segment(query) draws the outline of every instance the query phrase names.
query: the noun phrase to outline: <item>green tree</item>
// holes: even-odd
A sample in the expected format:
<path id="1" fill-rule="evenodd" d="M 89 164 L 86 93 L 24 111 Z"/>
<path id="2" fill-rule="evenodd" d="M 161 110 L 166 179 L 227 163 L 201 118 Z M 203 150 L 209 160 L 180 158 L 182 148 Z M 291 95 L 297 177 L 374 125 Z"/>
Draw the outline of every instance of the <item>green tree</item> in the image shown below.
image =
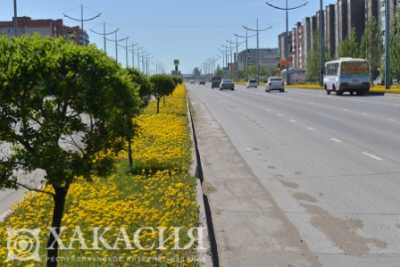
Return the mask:
<path id="1" fill-rule="evenodd" d="M 60 39 L 35 37 L 0 38 L 0 141 L 10 144 L 13 148 L 10 156 L 0 158 L 0 187 L 13 188 L 21 187 L 50 195 L 54 199 L 53 215 L 51 225 L 55 233 L 59 234 L 64 212 L 66 197 L 71 184 L 74 183 L 76 177 L 83 177 L 90 180 L 93 174 L 104 178 L 112 170 L 113 162 L 112 152 L 117 153 L 123 148 L 127 113 L 133 114 L 138 102 L 133 93 L 135 89 L 122 69 L 101 51 L 92 46 L 78 46 Z M 15 170 L 30 172 L 38 169 L 45 170 L 46 189 L 32 188 L 28 185 L 20 183 L 15 174 Z M 54 235 L 50 233 L 48 241 L 48 267 L 57 266 L 58 242 Z M 100 154 L 106 151 L 111 152 Z"/>
<path id="2" fill-rule="evenodd" d="M 306 80 L 311 81 L 318 81 L 321 69 L 320 58 L 320 47 L 319 34 L 320 33 L 316 32 L 313 35 L 313 48 L 307 56 L 306 73 Z"/>
<path id="3" fill-rule="evenodd" d="M 400 12 L 399 12 L 396 17 L 395 23 L 393 25 L 390 42 L 390 62 L 391 74 L 393 78 L 400 79 Z"/>
<path id="4" fill-rule="evenodd" d="M 171 94 L 175 88 L 175 84 L 171 76 L 167 75 L 163 75 L 157 74 L 159 75 L 155 75 L 151 76 L 150 80 L 153 86 L 153 95 L 155 96 L 157 103 L 157 113 L 159 113 L 160 109 L 160 102 L 161 98 L 167 96 Z"/>
<path id="5" fill-rule="evenodd" d="M 142 107 L 143 107 L 147 106 L 151 97 L 152 93 L 152 86 L 147 76 L 141 72 L 136 69 L 130 69 L 128 70 L 132 81 L 133 82 L 139 86 L 139 95 L 142 101 Z"/>
<path id="6" fill-rule="evenodd" d="M 370 76 L 372 80 L 375 80 L 378 75 L 379 71 L 378 70 L 382 63 L 382 58 L 384 50 L 383 43 L 382 35 L 376 18 L 372 18 L 367 21 L 365 31 L 361 43 L 361 47 L 360 51 L 359 56 L 368 60 L 370 65 Z"/>
<path id="7" fill-rule="evenodd" d="M 339 49 L 339 53 L 340 57 L 351 57 L 356 58 L 360 57 L 361 52 L 360 46 L 360 42 L 359 42 L 356 34 L 355 29 L 353 29 L 350 35 L 340 44 Z"/>

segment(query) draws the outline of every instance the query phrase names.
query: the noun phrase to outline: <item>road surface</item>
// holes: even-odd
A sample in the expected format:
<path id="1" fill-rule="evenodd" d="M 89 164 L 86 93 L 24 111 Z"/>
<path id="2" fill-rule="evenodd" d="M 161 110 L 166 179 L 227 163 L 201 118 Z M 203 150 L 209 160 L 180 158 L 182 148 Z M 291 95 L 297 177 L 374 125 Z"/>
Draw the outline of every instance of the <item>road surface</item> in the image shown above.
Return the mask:
<path id="1" fill-rule="evenodd" d="M 261 89 L 246 89 L 239 85 L 235 91 L 211 90 L 210 86 L 188 85 L 190 98 L 194 107 L 194 113 L 208 119 L 210 128 L 220 127 L 245 163 L 250 169 L 265 194 L 270 194 L 289 226 L 294 228 L 305 247 L 294 248 L 301 254 L 310 253 L 317 260 L 317 264 L 306 258 L 311 265 L 334 266 L 400 266 L 400 97 L 395 95 L 377 96 L 327 96 L 322 91 L 300 90 L 290 90 L 286 93 L 266 93 Z M 206 161 L 205 166 L 222 164 L 229 159 L 221 152 L 212 163 Z M 284 266 L 268 261 L 267 254 L 263 262 L 256 262 L 247 266 Z M 212 178 L 209 187 L 214 187 L 210 194 L 218 194 L 218 181 Z M 203 150 L 212 149 L 218 154 L 218 148 L 207 148 L 207 136 L 200 136 L 204 143 Z M 267 230 L 270 226 L 266 222 L 255 230 Z M 254 190 L 246 186 L 246 178 L 243 176 L 243 190 Z M 222 229 L 219 234 L 217 225 L 217 239 L 230 228 Z M 224 203 L 214 203 L 214 207 L 219 205 L 223 207 Z M 220 210 L 212 215 L 219 217 Z M 247 216 L 248 221 L 253 220 L 252 216 Z M 228 226 L 234 222 L 226 220 Z M 203 122 L 202 127 L 207 128 L 207 124 Z M 225 174 L 229 176 L 229 170 L 225 170 Z M 234 232 L 242 229 L 229 229 Z M 263 236 L 262 231 L 255 234 Z"/>

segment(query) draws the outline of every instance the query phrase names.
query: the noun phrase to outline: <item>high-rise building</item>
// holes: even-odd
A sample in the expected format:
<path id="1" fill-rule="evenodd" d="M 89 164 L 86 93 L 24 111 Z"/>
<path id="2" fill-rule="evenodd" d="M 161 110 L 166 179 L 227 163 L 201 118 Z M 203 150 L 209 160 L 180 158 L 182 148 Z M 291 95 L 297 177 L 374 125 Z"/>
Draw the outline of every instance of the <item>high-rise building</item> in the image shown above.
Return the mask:
<path id="1" fill-rule="evenodd" d="M 17 35 L 27 35 L 36 33 L 44 36 L 57 37 L 62 37 L 75 42 L 75 43 L 85 45 L 89 43 L 89 38 L 87 33 L 83 31 L 78 27 L 68 27 L 63 24 L 63 20 L 59 19 L 55 20 L 47 19 L 33 20 L 29 17 L 20 17 L 16 18 L 13 18 L 13 21 L 0 21 L 0 35 L 15 36 L 14 23 L 17 19 Z"/>
<path id="2" fill-rule="evenodd" d="M 311 50 L 316 49 L 315 44 L 316 46 L 316 39 L 318 35 L 318 19 L 316 15 L 315 15 L 311 17 Z"/>
<path id="3" fill-rule="evenodd" d="M 293 58 L 292 66 L 297 69 L 303 69 L 305 68 L 304 59 L 304 28 L 302 24 L 303 23 L 298 22 L 292 32 L 292 60 Z"/>
<path id="4" fill-rule="evenodd" d="M 311 27 L 311 19 L 310 17 L 306 17 L 303 22 L 303 32 L 304 54 L 304 68 L 306 67 L 307 61 L 308 58 L 311 51 L 312 38 Z"/>
<path id="5" fill-rule="evenodd" d="M 348 23 L 348 27 L 347 32 L 350 33 L 353 31 L 355 31 L 356 36 L 358 40 L 361 40 L 363 33 L 364 35 L 365 23 L 365 1 L 367 0 L 347 0 L 347 5 L 348 9 L 347 11 Z"/>
<path id="6" fill-rule="evenodd" d="M 336 54 L 336 22 L 335 5 L 332 4 L 327 6 L 325 10 L 325 14 L 324 19 L 325 17 L 325 24 L 324 22 L 325 28 L 325 47 L 330 58 L 334 58 Z"/>
<path id="7" fill-rule="evenodd" d="M 283 60 L 290 60 L 290 58 L 287 59 L 285 58 L 286 54 L 286 50 L 289 57 L 291 56 L 292 48 L 292 32 L 289 31 L 288 36 L 288 43 L 286 43 L 286 37 L 285 39 L 286 33 L 287 32 L 281 33 L 278 37 L 279 42 L 279 47 L 280 59 Z"/>
<path id="8" fill-rule="evenodd" d="M 336 36 L 336 42 L 338 48 L 340 46 L 339 45 L 342 41 L 346 39 L 348 35 L 348 13 L 347 0 L 337 0 L 336 5 L 336 13 L 335 11 L 336 17 L 336 32 L 335 30 Z M 339 49 L 336 49 L 336 55 L 338 58 L 339 54 Z"/>

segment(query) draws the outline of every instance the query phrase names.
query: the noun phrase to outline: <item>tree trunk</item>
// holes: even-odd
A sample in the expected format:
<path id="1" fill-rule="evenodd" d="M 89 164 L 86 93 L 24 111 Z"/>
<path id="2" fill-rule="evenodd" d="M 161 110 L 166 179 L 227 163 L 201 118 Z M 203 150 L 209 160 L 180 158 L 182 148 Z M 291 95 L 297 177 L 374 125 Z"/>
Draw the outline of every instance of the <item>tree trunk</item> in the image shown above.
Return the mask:
<path id="1" fill-rule="evenodd" d="M 130 171 L 133 171 L 133 156 L 131 141 L 132 143 L 132 138 L 130 137 L 128 137 L 128 158 Z"/>
<path id="2" fill-rule="evenodd" d="M 166 102 L 165 97 L 164 95 L 163 100 L 163 104 L 164 106 Z"/>
<path id="3" fill-rule="evenodd" d="M 62 188 L 58 187 L 54 187 L 55 192 L 54 199 L 54 204 L 52 224 L 52 228 L 59 236 L 60 232 L 60 229 L 64 212 L 65 203 L 66 197 L 68 191 L 68 187 Z M 58 251 L 59 245 L 52 233 L 50 233 L 48 241 L 47 250 L 48 248 L 47 255 L 48 256 L 47 263 L 47 267 L 57 267 L 57 263 Z M 53 249 L 49 249 L 52 245 Z"/>
<path id="4" fill-rule="evenodd" d="M 157 115 L 159 113 L 160 109 L 160 97 L 157 97 Z"/>

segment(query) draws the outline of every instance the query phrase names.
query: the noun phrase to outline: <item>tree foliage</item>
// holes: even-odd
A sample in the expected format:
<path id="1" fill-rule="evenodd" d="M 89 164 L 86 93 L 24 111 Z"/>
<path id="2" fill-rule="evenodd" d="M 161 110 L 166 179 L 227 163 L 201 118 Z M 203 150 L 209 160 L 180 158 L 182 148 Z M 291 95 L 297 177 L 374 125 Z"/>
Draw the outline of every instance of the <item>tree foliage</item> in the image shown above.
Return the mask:
<path id="1" fill-rule="evenodd" d="M 395 22 L 393 26 L 390 41 L 390 60 L 391 74 L 393 78 L 400 79 L 400 12 L 398 12 Z"/>
<path id="2" fill-rule="evenodd" d="M 360 43 L 358 40 L 355 29 L 353 29 L 348 37 L 343 41 L 342 42 L 339 47 L 339 53 L 340 57 L 347 57 L 358 58 L 358 57 L 362 56 L 361 50 L 360 47 Z"/>
<path id="3" fill-rule="evenodd" d="M 142 101 L 142 107 L 146 107 L 149 102 L 150 98 L 152 94 L 152 86 L 147 76 L 141 72 L 136 69 L 130 68 L 132 69 L 128 69 L 128 71 L 132 81 L 133 82 L 139 86 L 139 95 Z"/>
<path id="4" fill-rule="evenodd" d="M 0 187 L 19 188 L 27 185 L 20 184 L 15 174 L 15 170 L 29 172 L 40 169 L 45 171 L 45 182 L 53 190 L 39 189 L 43 192 L 53 196 L 54 202 L 52 225 L 56 232 L 60 231 L 66 198 L 70 185 L 74 182 L 76 177 L 83 177 L 90 180 L 92 175 L 105 176 L 112 170 L 113 159 L 112 155 L 124 147 L 124 138 L 131 125 L 127 125 L 127 118 L 137 113 L 138 103 L 136 89 L 126 72 L 119 67 L 115 62 L 93 46 L 79 46 L 61 39 L 52 39 L 35 36 L 31 37 L 0 38 L 0 141 L 12 145 L 11 155 L 0 158 Z M 48 251 L 48 266 L 57 266 L 57 242 L 51 234 L 47 243 L 56 245 Z"/>
<path id="5" fill-rule="evenodd" d="M 159 113 L 160 109 L 160 101 L 162 97 L 170 95 L 176 87 L 174 81 L 171 76 L 162 74 L 159 74 L 151 76 L 150 80 L 152 84 L 153 88 L 153 94 L 157 101 L 157 113 Z"/>
<path id="6" fill-rule="evenodd" d="M 379 26 L 378 22 L 376 18 L 372 18 L 367 21 L 366 26 L 363 37 L 361 41 L 361 47 L 359 57 L 367 59 L 370 65 L 370 76 L 373 81 L 377 77 L 379 73 L 378 69 L 379 69 L 382 63 L 382 58 L 384 50 L 383 43 L 383 38 Z"/>
<path id="7" fill-rule="evenodd" d="M 313 45 L 313 49 L 311 49 L 307 56 L 306 73 L 306 80 L 311 81 L 318 81 L 319 79 L 320 72 L 321 68 L 320 59 L 320 47 L 319 36 L 320 36 L 318 32 L 313 33 L 313 41 L 312 39 Z"/>

